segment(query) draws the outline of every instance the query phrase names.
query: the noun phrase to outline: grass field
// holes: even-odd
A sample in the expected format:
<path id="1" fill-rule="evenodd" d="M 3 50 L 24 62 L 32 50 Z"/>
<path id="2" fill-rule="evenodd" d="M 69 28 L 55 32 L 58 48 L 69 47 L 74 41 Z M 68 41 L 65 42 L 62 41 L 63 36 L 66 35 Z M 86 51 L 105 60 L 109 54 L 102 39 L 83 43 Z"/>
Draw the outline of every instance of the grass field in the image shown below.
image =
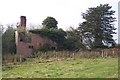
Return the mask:
<path id="1" fill-rule="evenodd" d="M 3 67 L 2 77 L 5 78 L 118 78 L 118 58 L 104 58 L 88 59 L 84 58 L 80 59 L 68 59 L 70 58 L 62 60 L 58 60 L 48 59 L 50 60 L 32 59 L 28 60 L 19 65 L 15 65 L 7 66 Z"/>

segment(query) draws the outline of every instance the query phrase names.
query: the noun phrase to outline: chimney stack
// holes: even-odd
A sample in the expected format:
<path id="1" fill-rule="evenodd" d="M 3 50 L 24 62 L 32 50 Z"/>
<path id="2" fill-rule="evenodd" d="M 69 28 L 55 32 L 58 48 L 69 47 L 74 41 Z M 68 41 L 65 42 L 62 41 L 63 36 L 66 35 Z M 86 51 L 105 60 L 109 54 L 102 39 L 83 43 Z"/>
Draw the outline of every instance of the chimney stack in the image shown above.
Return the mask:
<path id="1" fill-rule="evenodd" d="M 22 27 L 26 27 L 26 16 L 21 16 L 20 19 L 20 26 Z"/>

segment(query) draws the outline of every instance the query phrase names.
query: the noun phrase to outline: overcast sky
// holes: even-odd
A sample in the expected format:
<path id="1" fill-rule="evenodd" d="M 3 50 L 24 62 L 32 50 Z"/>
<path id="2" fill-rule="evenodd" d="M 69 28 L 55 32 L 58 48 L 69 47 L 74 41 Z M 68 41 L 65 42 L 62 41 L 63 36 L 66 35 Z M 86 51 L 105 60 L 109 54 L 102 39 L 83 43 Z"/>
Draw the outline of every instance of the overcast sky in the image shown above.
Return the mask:
<path id="1" fill-rule="evenodd" d="M 0 0 L 0 23 L 4 25 L 9 24 L 14 24 L 18 22 L 20 22 L 20 16 L 26 16 L 27 20 L 27 25 L 31 24 L 29 23 L 35 24 L 39 24 L 41 25 L 43 20 L 48 16 L 54 17 L 58 22 L 58 26 L 59 28 L 63 28 L 65 30 L 69 28 L 70 26 L 77 27 L 78 27 L 79 23 L 82 23 L 83 20 L 81 14 L 82 12 L 86 12 L 86 10 L 90 7 L 95 7 L 100 5 L 101 4 L 106 4 L 106 3 L 110 4 L 111 7 L 112 5 L 112 10 L 116 10 L 115 17 L 118 18 L 118 1 L 120 0 Z M 118 27 L 118 23 L 116 22 L 115 21 L 115 25 L 116 29 Z"/>

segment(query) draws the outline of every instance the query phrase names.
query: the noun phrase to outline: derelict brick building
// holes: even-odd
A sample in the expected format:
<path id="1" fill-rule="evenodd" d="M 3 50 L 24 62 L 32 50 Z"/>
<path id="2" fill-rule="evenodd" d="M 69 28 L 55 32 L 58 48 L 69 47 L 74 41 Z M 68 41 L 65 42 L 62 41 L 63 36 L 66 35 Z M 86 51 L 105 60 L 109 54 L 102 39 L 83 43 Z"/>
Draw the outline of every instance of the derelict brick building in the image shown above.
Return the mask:
<path id="1" fill-rule="evenodd" d="M 25 16 L 21 16 L 20 19 L 20 25 L 18 26 L 16 31 L 15 32 L 15 36 L 16 40 L 15 38 L 16 42 L 16 52 L 18 56 L 22 57 L 26 57 L 30 56 L 33 52 L 41 47 L 45 44 L 48 43 L 53 47 L 57 48 L 57 47 L 56 43 L 52 41 L 52 40 L 47 37 L 39 36 L 41 35 L 32 33 L 26 31 L 26 21 L 27 21 Z"/>

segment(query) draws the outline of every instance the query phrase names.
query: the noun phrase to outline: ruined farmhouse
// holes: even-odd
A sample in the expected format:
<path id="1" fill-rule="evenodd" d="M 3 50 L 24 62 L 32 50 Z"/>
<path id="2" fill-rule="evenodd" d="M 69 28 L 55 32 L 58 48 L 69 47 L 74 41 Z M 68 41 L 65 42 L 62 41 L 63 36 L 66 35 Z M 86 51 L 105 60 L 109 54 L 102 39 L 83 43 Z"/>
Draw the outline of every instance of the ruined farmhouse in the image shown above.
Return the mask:
<path id="1" fill-rule="evenodd" d="M 26 16 L 21 16 L 20 18 L 20 22 L 19 26 L 18 26 L 16 31 L 15 32 L 16 47 L 16 51 L 17 55 L 22 56 L 20 57 L 25 57 L 29 56 L 35 51 L 41 47 L 45 44 L 47 43 L 51 45 L 51 47 L 57 48 L 57 47 L 56 43 L 51 40 L 51 39 L 46 36 L 41 36 L 38 34 L 33 33 L 28 31 L 27 33 L 26 28 L 26 23 L 27 21 Z"/>

